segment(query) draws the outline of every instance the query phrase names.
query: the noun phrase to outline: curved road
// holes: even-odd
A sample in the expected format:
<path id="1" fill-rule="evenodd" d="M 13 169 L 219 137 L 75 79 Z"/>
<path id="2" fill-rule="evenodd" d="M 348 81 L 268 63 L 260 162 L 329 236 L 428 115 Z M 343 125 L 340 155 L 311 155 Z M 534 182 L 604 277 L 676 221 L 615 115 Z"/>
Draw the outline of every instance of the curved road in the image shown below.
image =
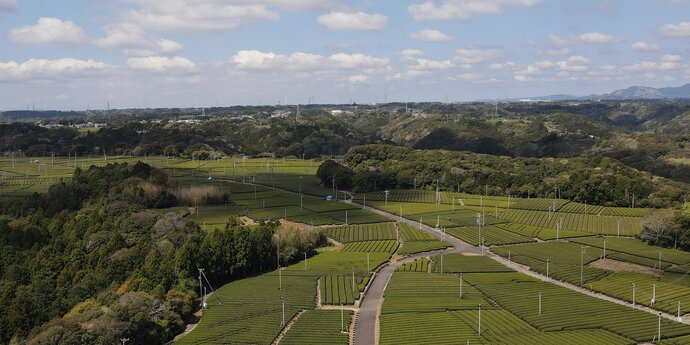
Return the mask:
<path id="1" fill-rule="evenodd" d="M 481 248 L 473 246 L 452 236 L 446 235 L 446 241 L 451 243 L 455 247 L 451 249 L 419 253 L 396 262 L 390 263 L 383 267 L 372 277 L 371 284 L 360 304 L 360 308 L 355 317 L 353 345 L 365 345 L 378 344 L 379 326 L 379 317 L 385 290 L 390 279 L 396 268 L 401 265 L 422 257 L 437 255 L 441 253 L 466 253 L 481 254 Z M 582 288 L 565 282 L 554 280 L 531 270 L 527 267 L 508 260 L 485 249 L 485 255 L 516 271 L 556 285 L 594 297 L 625 306 L 631 306 L 630 303 Z M 381 210 L 355 203 L 350 199 L 345 201 L 359 206 L 368 211 L 382 215 L 399 222 L 405 222 L 418 228 L 419 223 Z M 441 240 L 444 236 L 434 228 L 422 224 L 422 230 Z M 659 316 L 659 311 L 639 305 L 634 308 Z M 660 313 L 663 318 L 676 321 L 676 316 L 668 313 Z M 688 324 L 690 323 L 687 319 L 683 318 L 682 322 Z"/>
<path id="2" fill-rule="evenodd" d="M 481 249 L 468 244 L 447 234 L 446 241 L 451 243 L 455 247 L 451 249 L 419 253 L 386 265 L 381 268 L 373 277 L 368 289 L 360 302 L 360 306 L 355 318 L 353 344 L 358 345 L 365 345 L 378 344 L 378 339 L 379 317 L 385 290 L 390 279 L 396 268 L 403 264 L 410 262 L 423 257 L 437 255 L 443 253 L 470 253 L 481 254 Z M 384 211 L 352 202 L 351 200 L 344 201 L 359 206 L 368 211 L 388 217 L 399 222 L 405 222 L 418 228 L 419 224 L 411 220 L 397 216 Z M 435 228 L 422 224 L 422 230 L 441 240 L 443 239 L 443 234 L 435 230 Z"/>
<path id="3" fill-rule="evenodd" d="M 437 255 L 443 253 L 466 253 L 481 254 L 481 248 L 473 246 L 452 236 L 447 235 L 445 240 L 453 245 L 452 249 L 434 251 L 419 253 L 385 265 L 374 274 L 364 295 L 361 300 L 359 309 L 355 317 L 353 344 L 358 345 L 365 345 L 378 344 L 378 323 L 384 292 L 391 277 L 397 267 L 422 257 Z M 516 263 L 490 252 L 487 247 L 484 255 L 516 271 L 530 276 L 589 296 L 625 306 L 632 306 L 627 302 L 564 282 L 552 279 L 531 270 L 526 266 Z M 352 194 L 348 192 L 342 191 L 349 198 L 340 202 L 350 203 L 358 206 L 365 210 L 385 216 L 395 221 L 407 223 L 418 228 L 419 223 L 397 215 L 354 202 Z M 637 305 L 635 309 L 661 316 L 667 319 L 676 321 L 676 315 L 658 311 L 648 307 Z M 423 223 L 421 229 L 440 240 L 443 240 L 443 234 Z M 254 184 L 221 179 L 226 182 L 250 185 Z M 294 194 L 298 194 L 296 192 L 280 188 L 272 188 Z M 681 323 L 690 324 L 690 320 L 684 316 Z"/>

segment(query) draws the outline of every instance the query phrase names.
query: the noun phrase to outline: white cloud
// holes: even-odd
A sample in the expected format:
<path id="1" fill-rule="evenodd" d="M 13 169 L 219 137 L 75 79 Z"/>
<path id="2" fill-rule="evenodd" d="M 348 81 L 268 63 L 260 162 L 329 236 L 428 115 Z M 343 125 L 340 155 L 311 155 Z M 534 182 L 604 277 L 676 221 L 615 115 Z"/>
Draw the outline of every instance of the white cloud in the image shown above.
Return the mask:
<path id="1" fill-rule="evenodd" d="M 193 62 L 185 58 L 180 57 L 152 56 L 147 57 L 130 57 L 127 61 L 128 66 L 133 69 L 140 70 L 144 70 L 156 72 L 163 72 L 171 70 L 193 70 L 196 66 Z"/>
<path id="2" fill-rule="evenodd" d="M 278 13 L 268 9 L 264 1 L 234 1 L 230 2 L 222 0 L 128 0 L 138 6 L 125 12 L 120 22 L 129 22 L 144 27 L 166 32 L 218 31 L 236 29 L 248 23 L 258 20 L 275 20 L 279 18 Z M 281 1 L 285 4 L 297 6 L 302 2 L 296 1 Z"/>
<path id="3" fill-rule="evenodd" d="M 353 75 L 348 77 L 348 81 L 349 81 L 352 83 L 365 83 L 370 81 L 371 80 L 369 76 L 361 74 L 356 74 L 358 75 Z"/>
<path id="4" fill-rule="evenodd" d="M 453 37 L 447 35 L 437 30 L 425 29 L 420 31 L 411 33 L 410 36 L 411 38 L 424 41 L 435 42 L 448 42 L 453 40 Z"/>
<path id="5" fill-rule="evenodd" d="M 313 71 L 337 69 L 359 69 L 362 71 L 382 70 L 388 67 L 389 60 L 384 58 L 379 58 L 361 54 L 350 54 L 340 53 L 327 56 L 301 52 L 296 52 L 289 55 L 276 54 L 272 52 L 263 52 L 255 50 L 240 50 L 231 58 L 231 62 L 240 69 L 255 70 L 309 70 Z"/>
<path id="6" fill-rule="evenodd" d="M 57 18 L 45 17 L 41 17 L 36 24 L 21 27 L 10 30 L 8 37 L 11 41 L 21 43 L 80 43 L 86 41 L 86 36 L 81 28 L 71 21 L 64 21 Z"/>
<path id="7" fill-rule="evenodd" d="M 410 59 L 408 63 L 408 68 L 416 70 L 438 70 L 447 69 L 455 67 L 455 64 L 448 60 L 433 60 L 421 58 L 417 58 L 413 59 Z"/>
<path id="8" fill-rule="evenodd" d="M 482 75 L 477 74 L 473 73 L 462 73 L 464 74 L 459 74 L 457 77 L 457 79 L 464 81 L 477 81 L 482 79 Z"/>
<path id="9" fill-rule="evenodd" d="M 468 49 L 460 49 L 456 50 L 456 55 L 455 60 L 461 63 L 468 64 L 473 64 L 480 63 L 492 60 L 497 58 L 503 55 L 503 51 L 496 49 L 490 49 L 470 48 Z"/>
<path id="10" fill-rule="evenodd" d="M 644 42 L 642 41 L 638 41 L 634 43 L 630 46 L 635 50 L 640 51 L 656 51 L 660 49 L 660 48 L 657 44 Z"/>
<path id="11" fill-rule="evenodd" d="M 622 38 L 611 35 L 598 32 L 589 32 L 574 36 L 569 36 L 565 37 L 557 35 L 552 33 L 548 35 L 548 40 L 550 44 L 554 47 L 560 48 L 579 43 L 584 44 L 608 44 L 615 43 L 623 41 Z"/>
<path id="12" fill-rule="evenodd" d="M 18 63 L 14 61 L 4 62 L 0 62 L 0 80 L 30 79 L 37 79 L 54 78 L 66 76 L 75 77 L 83 77 L 93 75 L 93 72 L 101 72 L 112 68 L 115 66 L 92 60 L 83 60 L 71 58 L 63 58 L 54 60 L 40 59 L 30 59 L 22 63 Z"/>
<path id="13" fill-rule="evenodd" d="M 588 70 L 591 63 L 591 59 L 581 56 L 571 56 L 565 60 L 557 62 L 556 65 L 561 69 L 567 71 L 584 71 Z"/>
<path id="14" fill-rule="evenodd" d="M 183 46 L 179 43 L 175 41 L 166 39 L 161 39 L 156 41 L 156 45 L 159 49 L 161 51 L 165 53 L 170 53 L 177 52 L 183 49 Z"/>
<path id="15" fill-rule="evenodd" d="M 542 55 L 551 56 L 564 56 L 570 54 L 571 50 L 567 47 L 564 47 L 560 48 L 551 48 L 540 51 L 538 52 Z"/>
<path id="16" fill-rule="evenodd" d="M 17 1 L 15 0 L 0 0 L 0 11 L 13 11 L 17 9 L 18 8 Z"/>
<path id="17" fill-rule="evenodd" d="M 660 61 L 650 61 L 652 60 L 639 61 L 625 67 L 626 70 L 639 72 L 640 71 L 666 71 L 675 69 L 679 67 L 682 60 L 681 55 L 672 54 L 668 54 L 661 57 Z"/>
<path id="18" fill-rule="evenodd" d="M 493 14 L 502 13 L 511 8 L 536 5 L 541 0 L 444 0 L 440 6 L 436 4 L 436 1 L 427 0 L 422 3 L 410 5 L 408 9 L 414 20 L 418 21 L 439 20 L 468 20 L 473 16 L 479 14 Z"/>
<path id="19" fill-rule="evenodd" d="M 339 0 L 267 0 L 261 1 L 257 0 L 256 2 L 263 2 L 270 5 L 274 5 L 288 9 L 293 10 L 315 10 L 332 8 L 338 5 L 343 1 Z"/>
<path id="20" fill-rule="evenodd" d="M 317 21 L 321 24 L 333 30 L 380 30 L 386 28 L 388 25 L 388 19 L 386 16 L 379 14 L 369 14 L 362 12 L 338 12 L 334 11 L 327 14 L 322 15 L 317 18 Z"/>
<path id="21" fill-rule="evenodd" d="M 494 63 L 489 66 L 490 69 L 493 70 L 498 70 L 509 69 L 515 67 L 515 63 L 511 62 L 507 62 L 503 63 Z"/>
<path id="22" fill-rule="evenodd" d="M 520 82 L 526 82 L 534 80 L 534 77 L 539 75 L 543 72 L 537 67 L 533 65 L 529 65 L 523 70 L 517 71 L 514 75 L 514 79 Z"/>
<path id="23" fill-rule="evenodd" d="M 424 56 L 425 54 L 424 52 L 418 49 L 406 49 L 402 51 L 398 53 L 398 55 L 403 58 L 408 58 Z"/>
<path id="24" fill-rule="evenodd" d="M 622 41 L 621 38 L 610 35 L 597 32 L 589 32 L 580 35 L 577 37 L 580 42 L 585 43 L 603 44 L 606 43 L 613 43 Z"/>
<path id="25" fill-rule="evenodd" d="M 675 37 L 679 38 L 690 37 L 690 22 L 682 22 L 678 24 L 667 24 L 661 27 L 657 31 L 659 35 L 666 37 Z"/>
<path id="26" fill-rule="evenodd" d="M 162 53 L 167 54 L 177 52 L 183 49 L 181 44 L 175 41 L 167 39 L 156 39 L 147 34 L 141 26 L 131 23 L 121 23 L 116 25 L 111 26 L 106 29 L 106 36 L 95 41 L 94 44 L 103 48 L 120 48 L 124 49 L 125 54 L 129 55 L 144 56 Z"/>

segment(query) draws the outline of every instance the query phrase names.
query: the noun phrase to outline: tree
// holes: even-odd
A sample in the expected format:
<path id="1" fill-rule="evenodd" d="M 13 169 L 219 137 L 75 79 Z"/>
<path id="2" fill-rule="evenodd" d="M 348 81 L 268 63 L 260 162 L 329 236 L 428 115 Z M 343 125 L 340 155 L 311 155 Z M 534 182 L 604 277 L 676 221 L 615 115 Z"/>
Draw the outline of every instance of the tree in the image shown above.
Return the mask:
<path id="1" fill-rule="evenodd" d="M 348 189 L 352 187 L 352 180 L 354 173 L 351 169 L 332 160 L 327 160 L 319 166 L 316 174 L 317 178 L 321 185 L 328 186 L 335 184 L 335 187 L 339 189 Z"/>
<path id="2" fill-rule="evenodd" d="M 652 212 L 643 218 L 641 225 L 642 225 L 642 230 L 640 234 L 640 239 L 645 242 L 651 245 L 657 245 L 666 247 L 673 246 L 676 237 L 675 236 L 678 229 L 678 225 L 674 220 L 673 216 L 658 210 L 657 212 Z"/>

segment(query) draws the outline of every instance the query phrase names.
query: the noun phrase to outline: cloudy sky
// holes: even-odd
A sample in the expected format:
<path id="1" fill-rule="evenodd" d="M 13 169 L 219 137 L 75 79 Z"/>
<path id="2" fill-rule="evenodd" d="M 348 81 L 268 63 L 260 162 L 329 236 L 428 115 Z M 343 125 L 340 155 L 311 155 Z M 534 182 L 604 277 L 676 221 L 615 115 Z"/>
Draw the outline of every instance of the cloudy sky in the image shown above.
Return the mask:
<path id="1" fill-rule="evenodd" d="M 0 109 L 93 109 L 104 108 L 108 99 L 113 108 L 136 107 L 180 107 L 246 104 L 372 102 L 395 101 L 460 101 L 555 94 L 589 95 L 634 85 L 675 86 L 690 82 L 690 0 L 622 0 L 618 1 L 522 0 L 108 0 L 0 0 Z"/>

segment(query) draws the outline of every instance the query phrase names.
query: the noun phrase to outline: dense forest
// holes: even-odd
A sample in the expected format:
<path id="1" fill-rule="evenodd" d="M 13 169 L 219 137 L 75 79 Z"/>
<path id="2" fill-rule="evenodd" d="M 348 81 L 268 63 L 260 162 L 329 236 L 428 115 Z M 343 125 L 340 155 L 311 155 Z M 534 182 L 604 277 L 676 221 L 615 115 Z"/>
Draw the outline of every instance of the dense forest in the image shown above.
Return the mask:
<path id="1" fill-rule="evenodd" d="M 397 188 L 404 189 L 418 188 L 435 189 L 437 184 L 441 190 L 484 194 L 487 190 L 489 195 L 510 195 L 524 197 L 552 197 L 556 189 L 562 198 L 593 204 L 630 207 L 634 194 L 637 207 L 666 207 L 679 205 L 690 190 L 686 184 L 655 178 L 650 174 L 631 168 L 612 158 L 588 156 L 563 159 L 545 158 L 521 158 L 439 150 L 420 150 L 388 145 L 365 145 L 350 149 L 344 159 L 344 164 L 353 171 L 348 179 L 342 178 L 335 181 L 351 181 L 350 187 L 342 184 L 340 188 L 352 187 L 356 191 L 367 191 Z M 330 167 L 329 171 L 337 171 L 343 174 L 347 170 Z"/>
<path id="2" fill-rule="evenodd" d="M 275 269 L 276 257 L 275 233 L 279 224 L 270 222 L 248 227 L 231 218 L 224 231 L 205 232 L 201 230 L 188 211 L 162 212 L 152 207 L 170 205 L 184 201 L 166 194 L 170 184 L 163 172 L 142 163 L 133 165 L 115 164 L 75 171 L 74 178 L 54 185 L 47 194 L 24 199 L 3 200 L 0 224 L 0 310 L 7 311 L 0 316 L 0 344 L 18 343 L 33 344 L 59 343 L 64 344 L 112 344 L 114 339 L 125 337 L 138 344 L 162 344 L 183 330 L 187 319 L 198 308 L 197 269 L 203 267 L 211 284 L 221 284 L 259 272 Z M 296 229 L 281 229 L 281 260 L 286 263 L 297 261 L 296 253 L 314 254 L 314 249 L 324 243 L 324 236 L 317 232 L 304 233 Z"/>

